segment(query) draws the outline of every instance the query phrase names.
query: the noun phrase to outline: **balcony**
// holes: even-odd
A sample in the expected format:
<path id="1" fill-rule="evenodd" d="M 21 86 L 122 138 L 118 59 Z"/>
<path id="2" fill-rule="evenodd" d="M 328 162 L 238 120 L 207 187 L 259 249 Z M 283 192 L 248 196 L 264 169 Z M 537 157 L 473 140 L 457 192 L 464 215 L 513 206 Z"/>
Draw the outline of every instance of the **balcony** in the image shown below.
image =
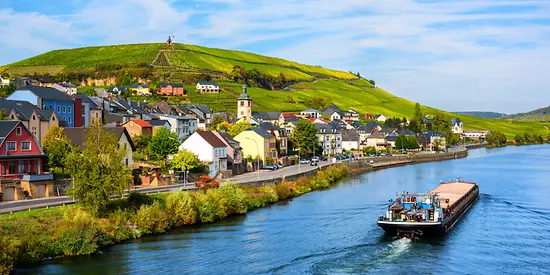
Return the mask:
<path id="1" fill-rule="evenodd" d="M 53 180 L 53 174 L 25 174 L 24 176 L 23 174 L 21 179 L 24 181 L 38 181 Z"/>

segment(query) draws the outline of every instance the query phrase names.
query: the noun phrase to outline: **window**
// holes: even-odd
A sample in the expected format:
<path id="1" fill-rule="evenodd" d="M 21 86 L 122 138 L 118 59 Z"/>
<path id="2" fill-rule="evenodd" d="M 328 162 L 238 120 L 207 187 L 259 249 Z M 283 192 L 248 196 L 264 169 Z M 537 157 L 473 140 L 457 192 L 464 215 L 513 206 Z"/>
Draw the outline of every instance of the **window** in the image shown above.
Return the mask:
<path id="1" fill-rule="evenodd" d="M 19 136 L 23 133 L 22 132 L 21 127 L 17 127 L 16 130 L 16 135 Z"/>
<path id="2" fill-rule="evenodd" d="M 28 141 L 25 141 L 21 142 L 21 149 L 24 150 L 30 150 L 31 148 L 31 143 Z"/>
<path id="3" fill-rule="evenodd" d="M 15 151 L 16 149 L 16 142 L 7 142 L 7 152 L 11 151 Z"/>
<path id="4" fill-rule="evenodd" d="M 240 104 L 240 106 L 244 106 L 244 101 L 241 101 Z"/>
<path id="5" fill-rule="evenodd" d="M 66 111 L 66 107 L 64 105 L 63 107 L 63 113 L 67 112 Z"/>
<path id="6" fill-rule="evenodd" d="M 51 110 L 53 110 L 53 106 L 50 105 L 49 108 Z"/>
<path id="7" fill-rule="evenodd" d="M 66 117 L 65 116 L 61 117 L 64 118 L 62 119 L 66 121 Z"/>
<path id="8" fill-rule="evenodd" d="M 70 115 L 68 118 L 68 123 L 71 123 L 72 122 L 72 118 Z"/>
<path id="9" fill-rule="evenodd" d="M 16 162 L 14 161 L 10 161 L 8 167 L 8 174 L 16 174 Z"/>
<path id="10" fill-rule="evenodd" d="M 68 113 L 71 113 L 71 106 L 66 107 L 68 108 Z"/>
<path id="11" fill-rule="evenodd" d="M 57 106 L 57 112 L 60 113 L 61 111 L 61 107 L 59 106 Z"/>
<path id="12" fill-rule="evenodd" d="M 25 173 L 25 161 L 21 161 L 23 160 L 19 161 L 18 162 L 18 173 L 21 174 Z"/>

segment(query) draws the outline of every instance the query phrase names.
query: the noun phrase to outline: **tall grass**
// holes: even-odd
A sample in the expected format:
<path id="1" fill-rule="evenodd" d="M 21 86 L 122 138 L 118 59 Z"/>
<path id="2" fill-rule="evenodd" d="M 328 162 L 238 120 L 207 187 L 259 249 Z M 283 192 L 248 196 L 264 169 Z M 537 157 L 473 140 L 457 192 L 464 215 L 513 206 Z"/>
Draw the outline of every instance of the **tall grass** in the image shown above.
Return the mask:
<path id="1" fill-rule="evenodd" d="M 109 212 L 100 217 L 91 216 L 85 209 L 77 207 L 69 207 L 63 210 L 58 209 L 40 210 L 12 216 L 1 216 L 0 243 L 0 274 L 8 273 L 16 265 L 24 265 L 38 263 L 43 259 L 56 256 L 90 255 L 105 246 L 146 235 L 165 232 L 175 227 L 199 223 L 208 223 L 217 221 L 234 214 L 244 214 L 249 211 L 263 207 L 278 201 L 301 195 L 310 191 L 327 188 L 346 176 L 348 172 L 347 166 L 329 167 L 309 178 L 302 178 L 296 181 L 261 187 L 248 187 L 230 183 L 223 184 L 220 188 L 196 192 L 176 192 L 159 196 L 151 197 L 140 194 L 131 194 L 128 198 L 116 201 L 109 207 Z"/>

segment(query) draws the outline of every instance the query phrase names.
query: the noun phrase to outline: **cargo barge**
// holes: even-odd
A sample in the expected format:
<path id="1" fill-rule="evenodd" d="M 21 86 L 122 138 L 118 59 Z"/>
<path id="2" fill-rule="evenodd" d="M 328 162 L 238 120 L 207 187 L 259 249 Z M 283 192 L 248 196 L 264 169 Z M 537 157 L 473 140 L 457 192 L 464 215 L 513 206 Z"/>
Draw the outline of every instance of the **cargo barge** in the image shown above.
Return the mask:
<path id="1" fill-rule="evenodd" d="M 447 182 L 442 182 L 438 187 L 427 193 L 413 193 L 405 192 L 397 195 L 396 200 L 390 200 L 385 216 L 381 216 L 378 221 L 378 225 L 388 234 L 401 237 L 413 238 L 419 236 L 442 236 L 454 227 L 456 223 L 470 208 L 479 196 L 479 189 L 476 183 L 462 181 L 460 178 L 455 181 Z"/>

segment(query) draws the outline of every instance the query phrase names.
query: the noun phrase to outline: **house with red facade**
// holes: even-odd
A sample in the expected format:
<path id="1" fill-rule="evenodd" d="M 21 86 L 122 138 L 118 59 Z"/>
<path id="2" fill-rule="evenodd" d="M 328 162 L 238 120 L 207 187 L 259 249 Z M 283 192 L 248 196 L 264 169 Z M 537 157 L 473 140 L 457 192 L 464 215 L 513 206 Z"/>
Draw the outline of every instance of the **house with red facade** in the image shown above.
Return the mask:
<path id="1" fill-rule="evenodd" d="M 179 96 L 184 95 L 184 87 L 182 84 L 162 83 L 159 87 L 159 91 L 156 93 L 159 95 L 166 95 Z"/>
<path id="2" fill-rule="evenodd" d="M 23 122 L 14 120 L 0 121 L 0 198 L 5 201 L 17 200 L 27 198 L 47 197 L 53 193 L 53 175 L 44 173 L 42 166 L 46 156 L 37 140 L 28 129 Z"/>

